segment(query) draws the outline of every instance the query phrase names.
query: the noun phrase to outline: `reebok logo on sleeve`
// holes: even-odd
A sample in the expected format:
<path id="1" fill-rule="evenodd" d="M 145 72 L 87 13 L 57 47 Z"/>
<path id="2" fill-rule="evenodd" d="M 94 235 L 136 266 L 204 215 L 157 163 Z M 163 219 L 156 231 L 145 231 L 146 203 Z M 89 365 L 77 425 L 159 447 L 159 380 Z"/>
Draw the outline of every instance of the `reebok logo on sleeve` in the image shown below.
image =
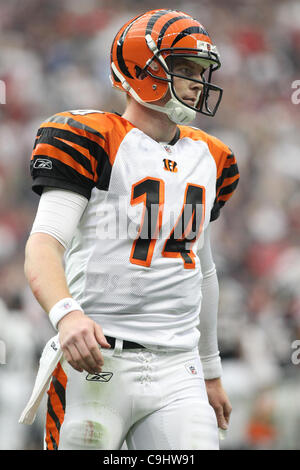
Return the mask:
<path id="1" fill-rule="evenodd" d="M 38 169 L 52 169 L 52 161 L 47 159 L 45 159 L 37 158 L 34 163 L 33 168 Z"/>

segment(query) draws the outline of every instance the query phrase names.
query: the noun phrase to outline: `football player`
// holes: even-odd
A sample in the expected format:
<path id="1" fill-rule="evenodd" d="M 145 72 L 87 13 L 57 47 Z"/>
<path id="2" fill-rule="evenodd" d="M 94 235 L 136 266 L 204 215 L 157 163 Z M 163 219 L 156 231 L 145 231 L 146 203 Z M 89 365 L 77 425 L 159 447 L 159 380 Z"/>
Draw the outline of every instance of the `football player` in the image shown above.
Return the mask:
<path id="1" fill-rule="evenodd" d="M 214 72 L 221 66 L 219 54 L 208 33 L 200 23 L 184 12 L 160 9 L 137 16 L 122 27 L 113 41 L 111 51 L 111 78 L 113 86 L 127 94 L 127 104 L 123 115 L 95 110 L 76 110 L 58 113 L 45 121 L 38 130 L 31 163 L 34 191 L 41 196 L 37 213 L 26 248 L 25 271 L 31 289 L 57 331 L 62 355 L 51 374 L 46 425 L 46 445 L 48 449 L 120 449 L 125 440 L 129 449 L 219 449 L 218 428 L 227 429 L 232 408 L 221 381 L 222 372 L 217 339 L 218 281 L 210 246 L 209 228 L 235 190 L 239 177 L 236 161 L 230 149 L 217 138 L 189 125 L 199 113 L 214 117 L 222 97 L 222 89 L 212 82 Z"/>

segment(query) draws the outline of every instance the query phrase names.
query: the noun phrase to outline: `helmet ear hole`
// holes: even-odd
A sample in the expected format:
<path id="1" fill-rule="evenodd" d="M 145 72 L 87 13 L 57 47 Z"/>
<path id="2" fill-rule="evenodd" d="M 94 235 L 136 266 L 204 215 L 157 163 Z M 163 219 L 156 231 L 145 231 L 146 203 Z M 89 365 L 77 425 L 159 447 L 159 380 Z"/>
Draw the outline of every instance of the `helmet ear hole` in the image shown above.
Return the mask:
<path id="1" fill-rule="evenodd" d="M 136 76 L 137 79 L 142 80 L 145 78 L 146 78 L 147 74 L 145 71 L 138 66 L 136 64 L 135 68 L 135 72 Z"/>

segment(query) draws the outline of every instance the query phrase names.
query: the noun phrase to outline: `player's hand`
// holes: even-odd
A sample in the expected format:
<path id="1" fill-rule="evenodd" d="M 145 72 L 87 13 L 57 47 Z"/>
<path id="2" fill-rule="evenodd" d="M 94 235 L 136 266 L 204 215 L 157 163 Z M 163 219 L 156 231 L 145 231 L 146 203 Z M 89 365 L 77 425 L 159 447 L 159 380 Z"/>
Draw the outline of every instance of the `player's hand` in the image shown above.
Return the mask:
<path id="1" fill-rule="evenodd" d="M 59 338 L 60 344 L 65 358 L 74 369 L 80 372 L 86 371 L 89 373 L 97 373 L 101 372 L 104 361 L 100 350 L 99 345 L 104 348 L 111 348 L 106 339 L 100 326 L 82 312 L 80 311 L 72 311 L 61 319 L 58 324 Z"/>
<path id="2" fill-rule="evenodd" d="M 232 409 L 230 402 L 226 393 L 222 385 L 220 378 L 215 379 L 205 380 L 206 388 L 210 405 L 214 408 L 219 428 L 223 430 L 227 430 L 228 428 L 230 416 Z"/>

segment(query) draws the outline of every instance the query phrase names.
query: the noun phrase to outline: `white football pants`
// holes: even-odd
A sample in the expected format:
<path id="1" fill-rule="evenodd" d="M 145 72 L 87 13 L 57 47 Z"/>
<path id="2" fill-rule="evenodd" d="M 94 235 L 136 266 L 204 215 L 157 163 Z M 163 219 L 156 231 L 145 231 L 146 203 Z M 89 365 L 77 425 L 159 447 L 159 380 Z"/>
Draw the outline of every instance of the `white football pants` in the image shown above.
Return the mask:
<path id="1" fill-rule="evenodd" d="M 48 407 L 46 427 L 46 445 L 48 449 L 116 450 L 121 448 L 125 440 L 129 450 L 191 450 L 195 449 L 218 450 L 219 446 L 217 422 L 213 408 L 209 405 L 198 351 L 188 352 L 158 352 L 148 349 L 138 349 L 122 350 L 122 340 L 117 340 L 114 350 L 101 349 L 104 359 L 102 373 L 94 375 L 76 371 L 64 360 L 59 364 L 54 373 L 48 393 Z"/>

